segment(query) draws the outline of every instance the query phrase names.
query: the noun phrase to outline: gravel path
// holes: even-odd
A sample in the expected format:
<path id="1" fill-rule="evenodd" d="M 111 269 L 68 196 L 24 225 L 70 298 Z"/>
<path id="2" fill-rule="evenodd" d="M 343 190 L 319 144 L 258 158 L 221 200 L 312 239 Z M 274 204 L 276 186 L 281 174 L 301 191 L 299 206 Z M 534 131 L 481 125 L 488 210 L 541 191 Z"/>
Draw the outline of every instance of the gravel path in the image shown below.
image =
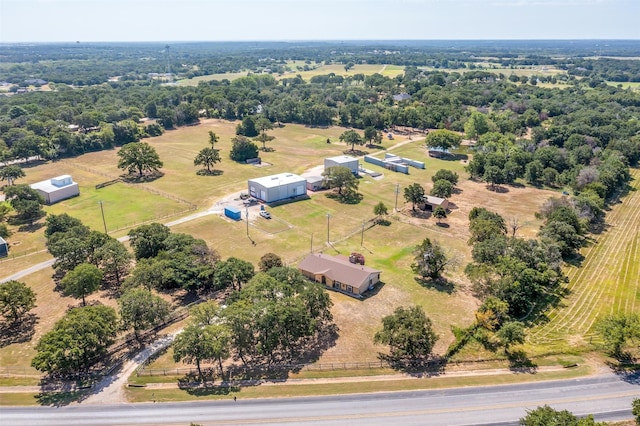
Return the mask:
<path id="1" fill-rule="evenodd" d="M 96 385 L 91 396 L 80 402 L 83 404 L 106 404 L 127 402 L 124 390 L 129 377 L 133 374 L 138 367 L 157 352 L 169 346 L 181 330 L 171 334 L 167 335 L 146 346 L 142 351 L 135 355 L 132 359 L 125 361 L 121 368 L 120 368 L 110 376 L 106 377 Z"/>

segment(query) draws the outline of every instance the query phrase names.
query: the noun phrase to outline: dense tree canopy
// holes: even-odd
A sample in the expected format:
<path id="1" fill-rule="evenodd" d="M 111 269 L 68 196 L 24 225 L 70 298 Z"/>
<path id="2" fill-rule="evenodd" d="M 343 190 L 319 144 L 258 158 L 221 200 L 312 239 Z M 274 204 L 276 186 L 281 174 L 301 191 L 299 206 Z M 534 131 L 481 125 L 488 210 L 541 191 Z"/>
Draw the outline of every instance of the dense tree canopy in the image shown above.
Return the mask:
<path id="1" fill-rule="evenodd" d="M 170 304 L 147 289 L 133 288 L 125 292 L 118 301 L 122 323 L 124 329 L 133 329 L 136 339 L 140 338 L 139 333 L 164 321 L 168 316 L 170 312 Z"/>
<path id="2" fill-rule="evenodd" d="M 439 148 L 445 150 L 447 150 L 458 147 L 460 145 L 462 138 L 459 134 L 445 129 L 438 129 L 440 130 L 431 131 L 426 137 L 425 142 L 428 147 Z"/>
<path id="3" fill-rule="evenodd" d="M 290 362 L 294 360 L 309 347 L 316 345 L 319 334 L 328 331 L 332 325 L 331 304 L 330 298 L 320 285 L 310 282 L 295 269 L 282 267 L 270 269 L 267 273 L 259 273 L 253 278 L 238 292 L 224 311 L 226 322 L 232 330 L 232 344 L 235 356 L 246 365 L 279 362 Z"/>
<path id="4" fill-rule="evenodd" d="M 253 159 L 258 157 L 258 147 L 251 140 L 244 136 L 240 135 L 232 139 L 232 148 L 230 154 L 230 158 L 235 161 L 239 162 L 243 162 L 249 159 Z"/>
<path id="5" fill-rule="evenodd" d="M 82 299 L 82 304 L 86 305 L 85 297 L 99 289 L 103 276 L 102 271 L 95 266 L 87 263 L 82 263 L 66 274 L 64 278 L 61 281 L 61 285 L 64 291 L 65 295 L 69 295 L 73 297 Z"/>
<path id="6" fill-rule="evenodd" d="M 114 342 L 117 332 L 117 318 L 115 310 L 109 307 L 99 305 L 72 309 L 54 325 L 53 329 L 42 336 L 36 347 L 36 354 L 31 363 L 37 370 L 51 374 L 55 373 L 68 374 L 86 371 L 106 353 L 108 347 Z"/>

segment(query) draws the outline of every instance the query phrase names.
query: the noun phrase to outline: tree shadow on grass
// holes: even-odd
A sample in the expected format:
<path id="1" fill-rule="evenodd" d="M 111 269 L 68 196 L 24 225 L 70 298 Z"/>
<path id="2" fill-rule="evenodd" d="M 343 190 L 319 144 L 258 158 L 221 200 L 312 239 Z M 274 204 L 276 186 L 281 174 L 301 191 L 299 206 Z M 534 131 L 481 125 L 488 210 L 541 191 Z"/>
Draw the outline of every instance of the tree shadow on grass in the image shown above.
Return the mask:
<path id="1" fill-rule="evenodd" d="M 508 188 L 506 186 L 500 185 L 494 185 L 488 184 L 490 185 L 486 185 L 485 188 L 490 191 L 497 193 L 506 193 L 510 192 Z"/>
<path id="2" fill-rule="evenodd" d="M 145 183 L 152 182 L 164 176 L 164 173 L 160 171 L 156 171 L 156 172 L 144 174 L 143 175 L 135 174 L 122 175 L 121 177 L 125 183 Z"/>
<path id="3" fill-rule="evenodd" d="M 357 204 L 361 202 L 363 198 L 363 194 L 352 192 L 340 194 L 333 192 L 325 194 L 326 197 L 332 199 L 336 200 L 343 204 Z"/>
<path id="4" fill-rule="evenodd" d="M 455 292 L 455 287 L 454 283 L 442 277 L 434 280 L 429 278 L 420 277 L 416 277 L 415 280 L 418 284 L 425 288 L 433 289 L 443 293 L 451 294 Z"/>
<path id="5" fill-rule="evenodd" d="M 39 320 L 38 316 L 32 313 L 28 313 L 17 321 L 0 324 L 0 348 L 16 343 L 24 343 L 31 340 L 35 332 L 35 326 Z"/>
<path id="6" fill-rule="evenodd" d="M 357 156 L 355 157 L 367 155 L 370 153 L 368 151 L 358 150 L 360 149 L 355 149 L 353 150 L 350 149 L 343 151 L 343 154 L 351 156 Z"/>
<path id="7" fill-rule="evenodd" d="M 39 392 L 35 397 L 39 405 L 45 406 L 60 407 L 68 405 L 75 402 L 81 401 L 90 395 L 90 391 L 85 389 L 80 390 L 68 391 Z"/>
<path id="8" fill-rule="evenodd" d="M 399 359 L 387 354 L 379 353 L 378 358 L 383 361 L 388 363 L 392 369 L 403 372 L 417 378 L 430 377 L 436 377 L 444 374 L 447 363 L 446 359 L 442 357 L 428 357 L 416 359 Z"/>
<path id="9" fill-rule="evenodd" d="M 212 170 L 201 169 L 196 172 L 197 175 L 202 176 L 219 176 L 223 175 L 224 171 L 216 169 Z"/>
<path id="10" fill-rule="evenodd" d="M 185 389 L 188 394 L 193 396 L 200 397 L 228 395 L 231 393 L 236 393 L 240 391 L 240 386 L 233 386 L 223 383 L 219 385 L 214 385 L 203 387 L 194 387 Z"/>
<path id="11" fill-rule="evenodd" d="M 512 372 L 517 373 L 533 374 L 537 373 L 538 367 L 527 355 L 524 351 L 520 350 L 518 351 L 508 352 L 507 355 L 509 363 L 509 368 Z"/>
<path id="12" fill-rule="evenodd" d="M 576 252 L 571 256 L 567 257 L 563 259 L 566 263 L 578 268 L 582 266 L 582 264 L 585 259 L 585 257 L 581 254 Z"/>

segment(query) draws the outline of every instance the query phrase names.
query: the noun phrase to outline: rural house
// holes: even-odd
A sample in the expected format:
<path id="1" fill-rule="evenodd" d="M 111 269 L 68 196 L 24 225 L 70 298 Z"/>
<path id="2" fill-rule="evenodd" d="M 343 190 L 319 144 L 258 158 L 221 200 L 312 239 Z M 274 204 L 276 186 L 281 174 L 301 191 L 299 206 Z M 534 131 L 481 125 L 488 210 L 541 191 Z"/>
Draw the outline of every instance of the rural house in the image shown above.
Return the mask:
<path id="1" fill-rule="evenodd" d="M 52 204 L 65 199 L 80 195 L 79 194 L 79 187 L 77 183 L 73 181 L 72 177 L 69 175 L 63 175 L 29 185 L 44 197 L 45 204 Z"/>
<path id="2" fill-rule="evenodd" d="M 359 260 L 343 256 L 332 256 L 325 254 L 310 254 L 297 266 L 301 273 L 313 281 L 321 283 L 327 287 L 358 298 L 362 297 L 362 294 L 371 289 L 380 281 L 380 277 L 381 271 L 356 263 Z"/>
<path id="3" fill-rule="evenodd" d="M 274 175 L 258 178 L 248 180 L 248 184 L 249 194 L 254 197 L 267 203 L 275 202 L 281 200 L 306 195 L 307 187 L 307 183 L 306 179 L 297 175 L 290 173 L 282 173 Z"/>

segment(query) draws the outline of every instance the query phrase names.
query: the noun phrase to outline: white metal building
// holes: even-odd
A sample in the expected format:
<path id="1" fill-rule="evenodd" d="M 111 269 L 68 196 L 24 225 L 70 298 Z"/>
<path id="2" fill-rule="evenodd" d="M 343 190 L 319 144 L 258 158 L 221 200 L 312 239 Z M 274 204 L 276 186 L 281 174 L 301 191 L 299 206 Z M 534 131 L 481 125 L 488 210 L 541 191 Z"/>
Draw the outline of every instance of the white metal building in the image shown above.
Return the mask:
<path id="1" fill-rule="evenodd" d="M 306 179 L 297 175 L 290 173 L 279 174 L 248 180 L 248 184 L 249 194 L 254 197 L 268 203 L 290 198 L 306 195 L 307 187 L 307 183 Z"/>
<path id="2" fill-rule="evenodd" d="M 65 199 L 79 195 L 79 187 L 77 183 L 73 181 L 72 177 L 69 175 L 63 175 L 33 184 L 29 185 L 44 197 L 46 204 L 52 204 Z"/>
<path id="3" fill-rule="evenodd" d="M 358 158 L 346 155 L 336 156 L 337 157 L 326 158 L 324 161 L 324 166 L 325 170 L 330 167 L 337 166 L 341 166 L 346 167 L 350 169 L 354 175 L 358 175 L 359 167 L 359 162 Z"/>

